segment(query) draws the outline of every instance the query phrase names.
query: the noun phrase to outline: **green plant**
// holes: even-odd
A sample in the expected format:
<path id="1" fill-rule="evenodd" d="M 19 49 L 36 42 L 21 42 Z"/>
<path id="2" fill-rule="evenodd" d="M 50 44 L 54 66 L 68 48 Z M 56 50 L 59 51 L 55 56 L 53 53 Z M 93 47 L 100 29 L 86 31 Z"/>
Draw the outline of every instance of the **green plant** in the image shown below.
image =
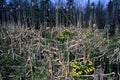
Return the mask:
<path id="1" fill-rule="evenodd" d="M 93 63 L 91 61 L 87 61 L 87 63 L 85 64 L 80 63 L 82 62 L 72 62 L 70 63 L 71 67 L 70 71 L 73 76 L 87 75 L 92 74 L 94 71 Z"/>
<path id="2" fill-rule="evenodd" d="M 56 35 L 57 40 L 63 42 L 66 40 L 67 40 L 68 35 L 69 36 L 73 36 L 74 33 L 68 29 L 65 29 L 63 32 Z"/>
<path id="3" fill-rule="evenodd" d="M 69 36 L 67 35 L 72 36 L 74 34 L 71 30 L 67 29 L 66 29 L 62 32 L 64 36 L 66 35 Z"/>
<path id="4" fill-rule="evenodd" d="M 13 59 L 11 55 L 6 53 L 4 54 L 0 57 L 0 66 L 17 66 L 22 64 L 23 60 L 22 58 L 17 59 Z"/>

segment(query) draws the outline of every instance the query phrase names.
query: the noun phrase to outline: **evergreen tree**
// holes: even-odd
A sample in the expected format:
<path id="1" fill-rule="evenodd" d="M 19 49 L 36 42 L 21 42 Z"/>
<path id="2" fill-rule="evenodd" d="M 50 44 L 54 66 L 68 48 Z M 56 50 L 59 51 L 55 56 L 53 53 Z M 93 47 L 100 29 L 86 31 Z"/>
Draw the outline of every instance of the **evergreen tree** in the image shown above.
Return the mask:
<path id="1" fill-rule="evenodd" d="M 32 0 L 31 3 L 31 19 L 32 25 L 36 28 L 34 29 L 39 29 L 40 28 L 39 25 L 39 11 L 40 11 L 38 7 L 38 3 L 37 0 Z"/>
<path id="2" fill-rule="evenodd" d="M 115 22 L 116 25 L 118 25 L 118 17 L 119 5 L 119 0 L 113 0 L 113 6 L 114 4 L 113 11 L 113 18 Z"/>
<path id="3" fill-rule="evenodd" d="M 30 27 L 30 6 L 28 2 L 28 0 L 24 0 L 26 1 L 23 1 L 23 10 L 22 8 L 23 15 L 23 19 L 25 26 Z"/>
<path id="4" fill-rule="evenodd" d="M 70 25 L 74 24 L 74 8 L 75 10 L 74 4 L 74 0 L 67 0 L 67 11 L 68 9 L 66 16 L 67 14 L 68 21 L 68 25 Z"/>
<path id="5" fill-rule="evenodd" d="M 49 11 L 50 7 L 49 9 L 50 5 L 50 0 L 40 0 L 40 22 L 45 25 L 47 26 L 47 24 L 49 16 Z"/>
<path id="6" fill-rule="evenodd" d="M 89 24 L 89 28 L 92 28 L 94 23 L 95 23 L 95 5 L 93 1 L 90 7 L 90 15 Z"/>
<path id="7" fill-rule="evenodd" d="M 10 4 L 11 16 L 13 19 L 13 24 L 18 25 L 18 10 L 17 12 L 18 8 L 17 10 L 19 1 L 17 0 L 10 0 Z"/>
<path id="8" fill-rule="evenodd" d="M 104 9 L 104 5 L 99 1 L 101 0 L 99 0 L 98 5 L 97 3 L 95 14 L 96 12 L 96 22 L 99 29 L 103 29 L 105 25 L 105 13 L 103 7 Z"/>
<path id="9" fill-rule="evenodd" d="M 88 2 L 85 9 L 85 13 L 84 18 L 85 16 L 85 26 L 88 27 L 89 27 L 89 22 L 88 24 L 90 17 L 90 0 L 88 0 Z"/>
<path id="10" fill-rule="evenodd" d="M 119 30 L 120 33 L 120 25 L 119 27 L 120 23 L 120 20 L 119 22 L 120 16 L 120 0 L 113 0 L 114 7 L 113 8 L 113 18 L 115 22 L 115 26 L 117 26 Z"/>
<path id="11" fill-rule="evenodd" d="M 115 22 L 113 18 L 113 1 L 110 0 L 108 4 L 108 18 L 109 30 L 109 36 L 113 36 L 115 33 Z"/>
<path id="12" fill-rule="evenodd" d="M 13 22 L 13 16 L 12 18 L 13 8 L 12 10 L 13 4 L 10 2 L 7 6 L 8 11 L 7 9 L 8 13 L 7 17 L 8 15 L 8 24 Z"/>
<path id="13" fill-rule="evenodd" d="M 4 13 L 3 14 L 5 5 L 5 0 L 0 0 L 0 22 L 1 26 L 3 21 L 4 23 L 3 19 Z"/>
<path id="14" fill-rule="evenodd" d="M 3 23 L 6 24 L 7 24 L 7 5 L 5 1 L 4 1 L 2 13 L 3 15 L 2 14 L 3 19 Z"/>
<path id="15" fill-rule="evenodd" d="M 56 9 L 56 5 L 54 5 L 51 1 L 51 0 L 15 0 L 9 0 L 9 2 L 10 3 L 6 4 L 6 0 L 0 0 L 0 25 L 4 24 L 3 23 L 7 24 L 8 23 L 14 23 L 17 25 L 19 24 L 24 25 L 30 27 L 34 26 L 37 29 L 39 29 L 39 27 L 41 24 L 47 26 L 55 26 L 55 24 L 68 26 L 71 25 L 76 25 L 79 21 L 79 25 L 87 27 L 92 27 L 94 23 L 97 23 L 98 28 L 103 29 L 106 24 L 106 20 L 108 25 L 109 24 L 110 29 L 109 30 L 110 36 L 114 35 L 115 33 L 115 27 L 116 25 L 120 25 L 120 0 L 110 0 L 108 4 L 107 10 L 105 9 L 103 4 L 99 1 L 96 7 L 94 3 L 90 4 L 90 0 L 88 0 L 87 4 L 85 8 L 86 9 L 79 8 L 79 9 L 75 7 L 74 0 L 67 0 L 67 3 L 62 4 L 64 3 L 63 2 L 62 0 L 58 0 L 59 7 L 58 8 L 60 9 Z M 107 20 L 105 19 L 106 17 L 107 16 Z M 120 31 L 120 26 L 119 29 Z M 65 5 L 63 4 L 67 4 Z M 58 19 L 58 23 L 57 21 Z M 106 14 L 107 12 L 107 15 Z"/>

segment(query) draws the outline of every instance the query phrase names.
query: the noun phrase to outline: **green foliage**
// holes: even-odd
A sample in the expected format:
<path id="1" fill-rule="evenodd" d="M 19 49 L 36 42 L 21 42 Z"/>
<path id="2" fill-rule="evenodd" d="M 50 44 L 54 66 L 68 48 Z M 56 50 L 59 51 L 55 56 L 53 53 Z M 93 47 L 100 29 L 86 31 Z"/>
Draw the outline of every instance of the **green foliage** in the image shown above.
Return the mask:
<path id="1" fill-rule="evenodd" d="M 57 34 L 56 38 L 58 39 L 56 40 L 63 42 L 67 39 L 66 36 L 61 33 L 59 34 Z"/>
<path id="2" fill-rule="evenodd" d="M 94 37 L 94 32 L 91 30 L 84 29 L 86 30 L 82 30 L 82 34 L 88 38 L 89 39 Z"/>
<path id="3" fill-rule="evenodd" d="M 0 66 L 18 66 L 24 63 L 20 62 L 23 61 L 23 60 L 19 58 L 20 59 L 13 59 L 11 55 L 6 53 L 4 54 L 0 57 Z"/>
<path id="4" fill-rule="evenodd" d="M 67 37 L 72 36 L 73 36 L 74 33 L 68 29 L 66 29 L 61 33 L 56 35 L 57 40 L 63 42 L 68 39 L 67 38 Z"/>
<path id="5" fill-rule="evenodd" d="M 62 35 L 66 35 L 69 36 L 67 35 L 72 36 L 74 34 L 71 30 L 67 29 L 65 29 L 62 33 L 64 34 Z"/>
<path id="6" fill-rule="evenodd" d="M 73 76 L 87 75 L 92 74 L 94 71 L 93 63 L 91 61 L 87 61 L 86 64 L 82 64 L 81 62 L 72 62 L 70 63 L 71 67 L 70 71 Z"/>
<path id="7" fill-rule="evenodd" d="M 108 48 L 108 53 L 109 55 L 114 53 L 114 49 L 117 47 L 118 43 L 119 39 L 120 41 L 120 36 L 118 35 L 115 36 L 110 39 L 110 40 Z"/>

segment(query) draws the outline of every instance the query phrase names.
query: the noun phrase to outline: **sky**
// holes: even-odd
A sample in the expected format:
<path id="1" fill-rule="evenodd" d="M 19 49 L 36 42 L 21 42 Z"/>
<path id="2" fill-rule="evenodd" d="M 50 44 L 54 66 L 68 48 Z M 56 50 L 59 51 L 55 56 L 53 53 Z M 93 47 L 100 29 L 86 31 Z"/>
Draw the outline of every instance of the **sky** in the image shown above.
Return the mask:
<path id="1" fill-rule="evenodd" d="M 89 0 L 74 0 L 76 3 L 78 2 L 82 2 L 85 3 Z M 109 0 L 101 0 L 99 1 L 101 1 L 101 2 L 106 4 Z M 96 3 L 100 0 L 91 0 L 90 1 L 90 2 L 94 2 Z M 59 0 L 50 0 L 54 3 L 58 1 Z M 65 2 L 67 1 L 65 0 L 60 0 Z"/>
<path id="2" fill-rule="evenodd" d="M 81 3 L 82 3 L 86 4 L 88 0 L 74 0 L 74 1 L 76 4 Z M 109 0 L 100 0 L 100 1 L 104 4 L 107 4 Z M 97 3 L 99 0 L 94 0 L 90 0 L 90 2 L 95 2 L 97 5 Z M 54 3 L 57 3 L 59 0 L 50 0 Z M 63 1 L 65 4 L 67 0 L 60 0 L 62 1 Z M 9 0 L 5 0 L 8 2 L 9 2 Z M 11 1 L 12 1 L 13 0 L 11 0 Z"/>
<path id="3" fill-rule="evenodd" d="M 73 0 L 76 2 L 82 2 L 86 3 L 88 0 Z M 110 0 L 100 0 L 101 1 L 104 3 L 106 3 Z M 99 0 L 89 0 L 92 2 L 98 2 Z M 59 0 L 50 0 L 55 3 L 56 2 Z M 65 0 L 60 0 L 65 2 L 67 1 Z M 10 0 L 5 0 L 8 2 Z"/>
<path id="4" fill-rule="evenodd" d="M 87 4 L 88 0 L 74 0 L 76 6 L 82 6 L 80 5 L 81 3 L 83 7 Z M 106 4 L 111 0 L 100 0 L 102 4 L 103 2 L 104 6 L 105 8 L 106 6 Z M 93 1 L 96 5 L 97 4 L 99 0 L 90 0 L 91 4 Z M 60 0 L 50 0 L 54 3 L 56 3 Z M 62 2 L 66 4 L 67 0 L 61 0 L 59 1 L 64 1 Z"/>

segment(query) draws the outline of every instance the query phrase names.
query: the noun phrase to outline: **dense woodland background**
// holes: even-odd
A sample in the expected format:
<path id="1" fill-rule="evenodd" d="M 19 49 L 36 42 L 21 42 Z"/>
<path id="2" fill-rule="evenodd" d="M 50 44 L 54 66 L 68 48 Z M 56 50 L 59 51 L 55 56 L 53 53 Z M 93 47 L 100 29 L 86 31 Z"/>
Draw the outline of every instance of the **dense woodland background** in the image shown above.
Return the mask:
<path id="1" fill-rule="evenodd" d="M 89 27 L 88 26 L 92 28 L 94 23 L 98 25 L 96 26 L 100 29 L 106 28 L 104 27 L 110 28 L 110 32 L 109 30 L 111 36 L 114 35 L 115 29 L 115 27 L 119 25 L 120 23 L 120 0 L 111 0 L 105 5 L 99 0 L 97 4 L 93 3 L 95 2 L 90 2 L 90 0 L 88 0 L 87 4 L 86 5 L 82 3 L 75 4 L 74 0 L 67 0 L 67 1 L 66 5 L 62 0 L 60 0 L 56 3 L 53 3 L 49 0 L 9 0 L 9 2 L 6 2 L 6 0 L 0 0 L 0 25 L 12 24 L 19 25 L 19 26 L 22 25 L 29 27 L 34 27 L 37 29 L 41 28 L 39 27 L 44 27 L 48 26 L 52 27 L 57 26 L 67 26 L 65 27 L 71 26 L 75 26 L 85 28 Z M 120 28 L 119 26 L 119 30 L 120 32 Z"/>

